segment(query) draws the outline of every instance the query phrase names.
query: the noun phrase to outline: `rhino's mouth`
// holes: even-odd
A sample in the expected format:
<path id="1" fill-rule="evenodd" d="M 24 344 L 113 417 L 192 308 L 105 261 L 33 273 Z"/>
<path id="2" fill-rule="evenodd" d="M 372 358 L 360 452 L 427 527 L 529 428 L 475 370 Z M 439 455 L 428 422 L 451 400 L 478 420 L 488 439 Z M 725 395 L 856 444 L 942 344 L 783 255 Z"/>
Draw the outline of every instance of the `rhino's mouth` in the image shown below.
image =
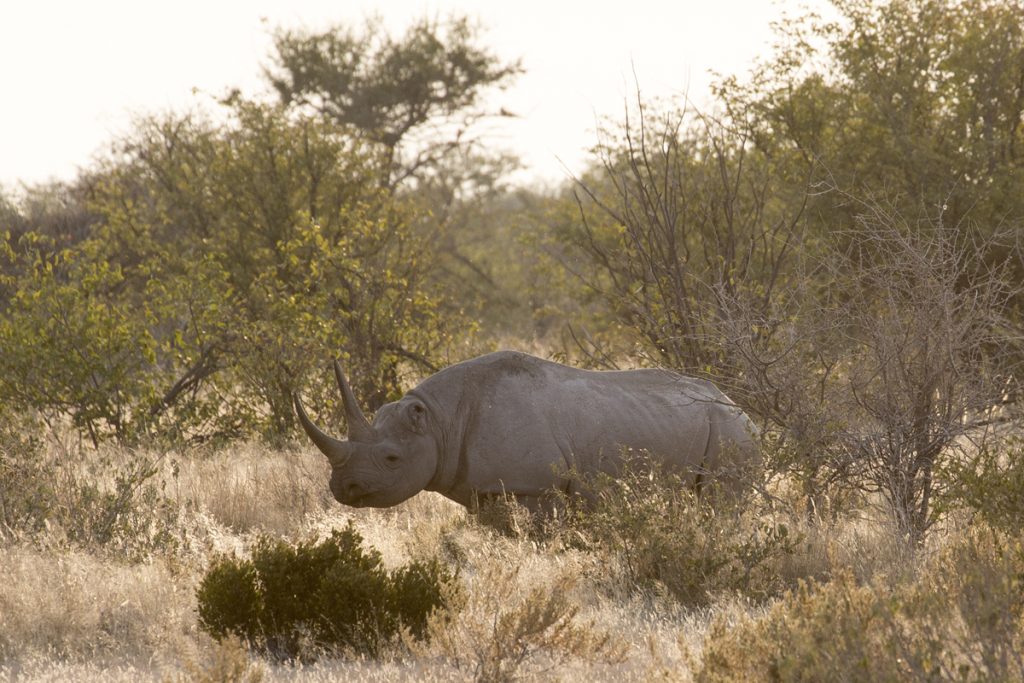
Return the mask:
<path id="1" fill-rule="evenodd" d="M 358 508 L 375 506 L 374 497 L 379 492 L 373 491 L 360 490 L 347 492 L 343 497 L 337 497 L 337 500 L 341 503 L 348 506 Z"/>
<path id="2" fill-rule="evenodd" d="M 396 503 L 390 501 L 385 491 L 377 490 L 375 491 L 367 491 L 353 492 L 343 497 L 335 497 L 339 502 L 347 506 L 357 508 L 371 508 L 387 507 Z"/>
<path id="3" fill-rule="evenodd" d="M 347 492 L 342 495 L 335 494 L 334 497 L 339 503 L 349 506 L 356 507 L 363 507 L 363 501 L 368 494 L 364 492 L 357 493 Z"/>

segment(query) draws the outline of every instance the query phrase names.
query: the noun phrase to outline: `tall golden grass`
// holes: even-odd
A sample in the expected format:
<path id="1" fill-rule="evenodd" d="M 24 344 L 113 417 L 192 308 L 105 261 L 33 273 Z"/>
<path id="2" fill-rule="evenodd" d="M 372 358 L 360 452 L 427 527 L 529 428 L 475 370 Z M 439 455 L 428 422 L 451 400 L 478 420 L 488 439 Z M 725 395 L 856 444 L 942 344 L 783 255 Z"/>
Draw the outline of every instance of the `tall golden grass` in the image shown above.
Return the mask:
<path id="1" fill-rule="evenodd" d="M 730 589 L 712 593 L 698 606 L 683 604 L 657 583 L 632 586 L 617 554 L 581 540 L 576 529 L 498 531 L 437 494 L 425 493 L 388 510 L 355 510 L 336 504 L 327 493 L 327 464 L 311 447 L 283 451 L 249 443 L 216 452 L 83 451 L 74 467 L 106 492 L 117 490 L 116 474 L 141 458 L 156 470 L 139 484 L 124 511 L 133 521 L 117 528 L 140 538 L 105 540 L 71 534 L 64 517 L 31 532 L 6 529 L 0 538 L 0 677 L 28 680 L 233 680 L 237 681 L 404 680 L 690 680 L 769 679 L 784 654 L 770 643 L 786 642 L 799 654 L 816 638 L 847 639 L 859 647 L 895 632 L 868 628 L 857 619 L 822 621 L 844 603 L 878 611 L 878 624 L 894 628 L 918 657 L 913 665 L 884 667 L 847 680 L 877 680 L 894 672 L 912 680 L 927 669 L 927 652 L 913 644 L 943 642 L 949 651 L 939 664 L 972 680 L 1024 674 L 1011 650 L 987 647 L 983 639 L 996 636 L 1018 644 L 1024 631 L 1018 610 L 1020 544 L 968 523 L 951 523 L 933 533 L 926 548 L 907 549 L 884 517 L 868 504 L 830 523 L 809 520 L 800 501 L 775 501 L 771 520 L 785 523 L 794 542 L 792 550 L 766 561 L 784 590 L 760 600 Z M 459 571 L 459 611 L 434 617 L 427 642 L 396 641 L 379 660 L 337 657 L 290 665 L 256 660 L 240 642 L 213 642 L 197 625 L 195 588 L 212 559 L 221 553 L 246 553 L 260 533 L 290 539 L 321 537 L 350 521 L 390 567 L 435 556 Z M 792 675 L 853 666 L 839 656 L 858 651 L 852 644 L 831 660 L 795 661 Z M 987 621 L 977 597 L 988 592 L 1008 602 L 1011 618 Z M 51 483 L 63 496 L 73 497 L 75 488 L 56 478 Z M 894 599 L 916 607 L 886 611 Z M 826 623 L 843 633 L 816 633 Z M 67 454 L 49 452 L 50 467 Z"/>

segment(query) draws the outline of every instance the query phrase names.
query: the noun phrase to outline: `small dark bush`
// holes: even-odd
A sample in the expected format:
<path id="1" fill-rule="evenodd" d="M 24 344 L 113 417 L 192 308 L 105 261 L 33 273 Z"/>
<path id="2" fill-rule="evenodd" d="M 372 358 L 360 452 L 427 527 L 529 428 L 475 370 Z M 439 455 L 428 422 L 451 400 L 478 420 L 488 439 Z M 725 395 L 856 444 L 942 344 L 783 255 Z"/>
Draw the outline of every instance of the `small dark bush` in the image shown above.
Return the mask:
<path id="1" fill-rule="evenodd" d="M 439 592 L 438 577 L 447 573 L 436 559 L 426 562 L 416 561 L 394 572 L 391 577 L 393 589 L 391 594 L 392 601 L 388 611 L 397 616 L 400 623 L 406 627 L 415 638 L 420 639 L 424 637 L 428 623 L 428 617 L 433 609 L 438 606 Z"/>
<path id="2" fill-rule="evenodd" d="M 205 630 L 218 640 L 235 633 L 254 633 L 259 628 L 261 604 L 253 563 L 226 556 L 210 568 L 203 580 L 199 593 L 199 619 Z"/>
<path id="3" fill-rule="evenodd" d="M 213 563 L 197 590 L 200 626 L 218 640 L 232 634 L 244 639 L 256 650 L 283 660 L 311 655 L 320 650 L 344 651 L 349 650 L 374 655 L 404 627 L 416 638 L 423 638 L 430 612 L 446 606 L 444 587 L 453 581 L 451 573 L 437 562 L 415 562 L 389 573 L 383 566 L 378 551 L 363 548 L 363 539 L 351 525 L 321 542 L 301 542 L 296 544 L 265 538 L 258 540 L 250 561 L 227 556 Z"/>

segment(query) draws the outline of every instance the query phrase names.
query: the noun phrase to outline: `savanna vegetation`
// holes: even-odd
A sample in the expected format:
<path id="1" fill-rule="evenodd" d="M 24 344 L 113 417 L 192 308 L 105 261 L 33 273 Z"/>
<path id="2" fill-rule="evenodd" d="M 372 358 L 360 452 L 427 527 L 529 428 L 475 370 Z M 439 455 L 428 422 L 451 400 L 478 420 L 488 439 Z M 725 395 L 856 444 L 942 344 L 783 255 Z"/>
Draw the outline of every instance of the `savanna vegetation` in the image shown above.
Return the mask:
<path id="1" fill-rule="evenodd" d="M 484 33 L 466 18 L 419 21 L 399 36 L 378 25 L 276 31 L 262 95 L 233 91 L 180 112 L 144 117 L 75 180 L 0 193 L 0 669 L 6 676 L 71 680 L 678 680 L 1010 681 L 1024 679 L 1024 396 L 1024 5 L 1018 0 L 834 0 L 835 20 L 798 13 L 777 26 L 777 47 L 746 74 L 719 78 L 710 106 L 636 99 L 596 137 L 589 170 L 553 189 L 510 184 L 516 160 L 474 133 L 522 68 L 489 50 Z M 640 458 L 623 478 L 594 481 L 596 505 L 537 520 L 509 503 L 473 512 L 426 492 L 390 510 L 343 509 L 326 490 L 328 464 L 297 431 L 290 396 L 297 392 L 325 424 L 342 422 L 328 360 L 341 356 L 356 393 L 371 412 L 441 366 L 499 347 L 514 347 L 590 368 L 661 366 L 713 380 L 759 424 L 766 466 L 735 499 L 699 497 Z"/>

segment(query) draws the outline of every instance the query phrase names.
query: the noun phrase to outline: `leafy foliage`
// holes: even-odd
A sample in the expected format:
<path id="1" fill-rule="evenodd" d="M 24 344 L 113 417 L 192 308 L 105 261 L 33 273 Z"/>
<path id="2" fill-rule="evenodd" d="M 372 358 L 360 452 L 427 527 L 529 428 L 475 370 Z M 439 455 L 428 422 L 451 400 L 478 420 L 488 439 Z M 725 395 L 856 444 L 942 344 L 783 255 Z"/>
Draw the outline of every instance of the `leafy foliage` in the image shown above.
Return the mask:
<path id="1" fill-rule="evenodd" d="M 584 287 L 605 302 L 606 332 L 579 346 L 601 365 L 627 354 L 715 381 L 759 421 L 781 471 L 799 476 L 814 510 L 834 489 L 881 491 L 906 536 L 919 542 L 935 520 L 936 468 L 962 456 L 964 442 L 986 438 L 993 412 L 1019 399 L 1021 267 L 1018 223 L 1024 219 L 1019 183 L 1024 43 L 1018 2 L 925 0 L 835 2 L 841 20 L 827 23 L 810 14 L 782 24 L 780 46 L 748 79 L 726 78 L 717 86 L 722 118 L 669 108 L 661 112 L 643 102 L 600 144 L 594 169 L 577 183 L 578 217 L 560 230 L 567 265 Z M 993 45 L 981 45 L 983 31 L 995 36 Z"/>
<path id="2" fill-rule="evenodd" d="M 189 300 L 167 302 L 178 311 L 173 319 L 186 369 L 219 362 L 225 370 L 212 377 L 223 395 L 234 395 L 243 414 L 254 417 L 268 407 L 270 416 L 260 431 L 281 435 L 289 432 L 293 420 L 289 397 L 315 367 L 326 377 L 321 360 L 345 351 L 355 387 L 373 409 L 394 396 L 399 387 L 399 362 L 410 360 L 432 368 L 429 358 L 447 342 L 439 327 L 439 294 L 426 279 L 432 267 L 428 236 L 412 232 L 404 204 L 374 187 L 367 160 L 342 127 L 314 119 L 293 120 L 279 109 L 240 102 L 233 105 L 237 124 L 224 132 L 189 120 L 152 122 L 141 129 L 133 164 L 117 169 L 98 201 L 108 216 L 105 238 L 114 259 L 133 252 L 137 224 L 153 226 L 153 238 L 134 249 L 143 265 L 137 274 L 158 281 L 185 277 L 203 285 L 202 296 L 212 295 L 209 306 L 193 306 Z M 136 193 L 148 197 L 146 203 L 128 199 Z M 121 206 L 133 206 L 131 215 L 123 215 Z M 322 392 L 313 402 L 321 405 Z"/>
<path id="3" fill-rule="evenodd" d="M 219 640 L 231 634 L 243 638 L 256 650 L 289 659 L 322 649 L 376 653 L 403 628 L 414 638 L 423 638 L 430 614 L 445 607 L 453 575 L 436 561 L 415 561 L 390 573 L 383 568 L 379 552 L 362 548 L 362 538 L 350 525 L 324 541 L 293 544 L 264 537 L 259 540 L 249 560 L 223 556 L 211 566 L 197 590 L 201 627 Z"/>
<path id="4" fill-rule="evenodd" d="M 997 446 L 983 446 L 972 456 L 949 463 L 939 475 L 947 481 L 946 505 L 964 505 L 975 512 L 986 524 L 1005 533 L 1013 534 L 1019 531 L 1024 514 L 1024 444 L 1017 437 Z"/>
<path id="5" fill-rule="evenodd" d="M 770 153 L 793 152 L 813 169 L 812 184 L 819 190 L 811 198 L 807 214 L 819 234 L 852 225 L 859 210 L 855 204 L 837 199 L 825 190 L 837 188 L 864 198 L 899 200 L 897 211 L 909 215 L 942 207 L 948 225 L 960 225 L 969 219 L 988 231 L 997 230 L 1006 220 L 1017 221 L 1024 212 L 1021 165 L 1024 160 L 1024 79 L 1024 25 L 1020 20 L 1021 6 L 1017 0 L 843 0 L 835 2 L 836 21 L 805 13 L 781 23 L 775 54 L 758 64 L 749 76 L 724 79 L 718 89 L 719 98 L 733 119 L 751 125 L 759 145 Z"/>
<path id="6" fill-rule="evenodd" d="M 433 358 L 450 344 L 448 326 L 461 320 L 459 309 L 442 307 L 444 290 L 431 276 L 433 243 L 425 231 L 412 229 L 411 204 L 376 188 L 368 161 L 345 128 L 319 120 L 292 117 L 276 108 L 238 101 L 229 105 L 233 120 L 221 127 L 191 116 L 146 120 L 122 146 L 123 156 L 94 177 L 90 206 L 98 222 L 91 237 L 63 250 L 34 232 L 6 240 L 2 286 L 7 298 L 0 321 L 4 378 L 0 382 L 0 401 L 27 411 L 37 411 L 55 434 L 66 420 L 95 443 L 111 435 L 125 444 L 153 434 L 186 439 L 231 438 L 253 434 L 280 439 L 294 428 L 290 396 L 310 383 L 312 404 L 321 410 L 334 409 L 325 359 L 344 354 L 355 386 L 372 410 L 399 393 L 406 368 L 436 369 Z"/>
<path id="7" fill-rule="evenodd" d="M 154 389 L 151 368 L 155 361 L 157 344 L 140 312 L 125 306 L 119 292 L 125 280 L 121 269 L 82 250 L 47 251 L 45 240 L 24 237 L 18 254 L 7 241 L 2 251 L 18 274 L 8 279 L 8 285 L 13 292 L 0 323 L 0 402 L 23 411 L 36 411 L 51 427 L 66 416 L 74 427 L 86 431 L 95 443 L 109 432 L 124 441 L 145 427 L 146 412 L 134 411 L 152 402 Z"/>

